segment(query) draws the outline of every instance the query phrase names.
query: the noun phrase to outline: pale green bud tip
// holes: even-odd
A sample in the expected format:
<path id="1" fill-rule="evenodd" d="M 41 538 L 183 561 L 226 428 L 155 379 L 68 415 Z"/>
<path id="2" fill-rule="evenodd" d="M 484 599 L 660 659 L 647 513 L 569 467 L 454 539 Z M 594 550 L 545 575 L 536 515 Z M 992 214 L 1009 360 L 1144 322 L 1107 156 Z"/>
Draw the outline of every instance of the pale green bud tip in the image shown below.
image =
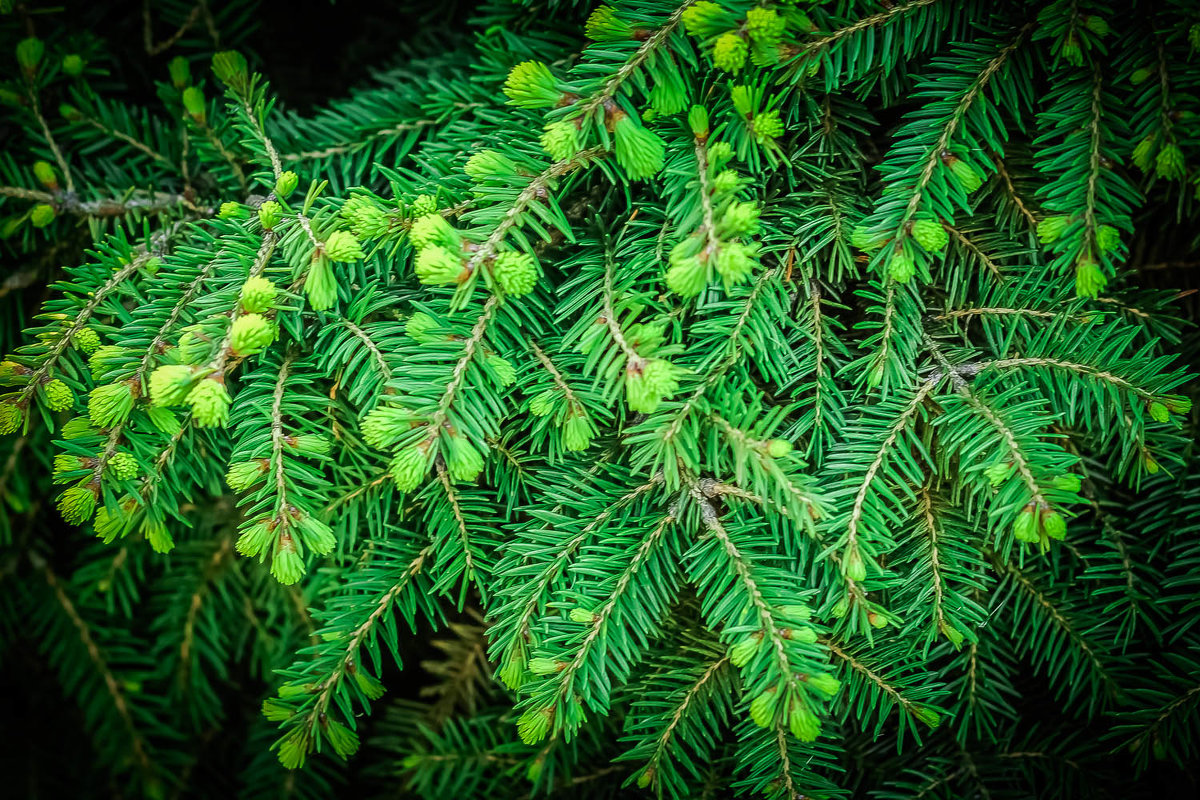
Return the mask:
<path id="1" fill-rule="evenodd" d="M 905 283 L 913 278 L 916 272 L 915 261 L 912 254 L 908 248 L 898 243 L 892 251 L 887 266 L 888 277 L 899 283 Z"/>
<path id="2" fill-rule="evenodd" d="M 762 639 L 761 635 L 751 635 L 743 638 L 736 643 L 730 648 L 729 653 L 730 662 L 735 666 L 740 668 L 745 666 L 753 657 L 758 651 L 762 643 Z"/>
<path id="3" fill-rule="evenodd" d="M 33 164 L 33 171 L 36 178 L 42 185 L 51 191 L 55 191 L 58 187 L 57 173 L 54 167 L 46 161 L 38 161 Z"/>
<path id="4" fill-rule="evenodd" d="M 71 77 L 77 77 L 81 75 L 85 66 L 85 62 L 83 58 L 77 54 L 68 54 L 62 58 L 62 69 L 65 74 Z"/>
<path id="5" fill-rule="evenodd" d="M 274 194 L 281 199 L 287 199 L 297 188 L 299 179 L 296 173 L 291 171 L 284 171 L 278 176 L 274 189 Z"/>
<path id="6" fill-rule="evenodd" d="M 940 714 L 932 709 L 926 708 L 917 708 L 913 713 L 915 717 L 933 729 L 940 725 L 941 719 Z"/>
<path id="7" fill-rule="evenodd" d="M 36 228 L 42 228 L 48 226 L 56 217 L 57 213 L 54 207 L 48 204 L 39 204 L 34 206 L 30 212 L 29 218 L 32 225 Z"/>
<path id="8" fill-rule="evenodd" d="M 419 445 L 412 445 L 400 451 L 393 459 L 389 468 L 389 473 L 400 491 L 411 491 L 419 486 L 428 468 L 428 459 Z"/>
<path id="9" fill-rule="evenodd" d="M 413 223 L 409 232 L 409 239 L 414 248 L 419 250 L 433 246 L 438 246 L 452 251 L 461 248 L 461 240 L 457 231 L 439 213 L 427 213 L 417 218 Z"/>
<path id="10" fill-rule="evenodd" d="M 243 219 L 248 217 L 248 210 L 241 204 L 235 201 L 222 202 L 217 216 L 222 219 Z"/>
<path id="11" fill-rule="evenodd" d="M 509 177 L 517 173 L 517 165 L 508 157 L 494 150 L 482 150 L 471 156 L 464 166 L 464 172 L 470 177 L 477 181 Z"/>
<path id="12" fill-rule="evenodd" d="M 182 56 L 177 56 L 168 63 L 168 72 L 173 86 L 177 89 L 184 89 L 191 81 L 190 70 L 188 60 Z"/>
<path id="13" fill-rule="evenodd" d="M 355 261 L 364 257 L 364 253 L 356 237 L 348 231 L 333 231 L 324 243 L 325 252 L 332 261 L 339 262 Z"/>
<path id="14" fill-rule="evenodd" d="M 662 168 L 665 156 L 665 144 L 661 138 L 641 125 L 633 118 L 623 114 L 616 123 L 614 132 L 616 159 L 631 180 L 649 179 Z"/>
<path id="15" fill-rule="evenodd" d="M 724 9 L 717 3 L 706 0 L 702 0 L 688 7 L 682 15 L 682 21 L 685 29 L 689 34 L 699 37 L 707 37 L 712 35 L 717 31 L 725 13 Z"/>
<path id="16" fill-rule="evenodd" d="M 225 477 L 227 484 L 235 491 L 244 491 L 256 483 L 266 472 L 269 462 L 265 459 L 256 459 L 251 461 L 236 462 L 230 465 Z"/>
<path id="17" fill-rule="evenodd" d="M 953 176 L 966 194 L 970 194 L 980 188 L 983 182 L 983 177 L 973 165 L 954 155 L 945 157 L 944 162 L 949 168 Z"/>
<path id="18" fill-rule="evenodd" d="M 579 128 L 574 120 L 560 120 L 546 126 L 541 137 L 541 143 L 545 151 L 556 161 L 564 161 L 575 156 L 580 151 Z"/>
<path id="19" fill-rule="evenodd" d="M 758 142 L 765 145 L 784 134 L 784 126 L 778 110 L 771 110 L 755 115 L 752 125 L 753 131 Z"/>
<path id="20" fill-rule="evenodd" d="M 1041 512 L 1041 524 L 1042 530 L 1050 539 L 1061 540 L 1065 537 L 1067 527 L 1065 519 L 1055 510 L 1047 508 Z"/>
<path id="21" fill-rule="evenodd" d="M 559 395 L 558 391 L 550 389 L 544 391 L 533 397 L 530 401 L 529 409 L 531 414 L 535 416 L 545 416 L 553 411 L 555 401 Z"/>
<path id="22" fill-rule="evenodd" d="M 236 51 L 222 51 L 215 54 L 212 59 L 212 69 L 217 78 L 230 87 L 236 89 L 243 86 L 248 76 L 248 67 L 245 57 Z"/>
<path id="23" fill-rule="evenodd" d="M 1148 412 L 1151 418 L 1157 422 L 1164 423 L 1168 421 L 1170 417 L 1170 411 L 1166 405 L 1157 401 L 1153 401 L 1148 404 Z"/>
<path id="24" fill-rule="evenodd" d="M 511 362 L 501 356 L 495 355 L 487 356 L 486 362 L 494 374 L 497 381 L 502 388 L 510 386 L 516 382 L 516 372 Z"/>
<path id="25" fill-rule="evenodd" d="M 206 102 L 202 91 L 197 87 L 193 86 L 189 86 L 182 92 L 182 102 L 185 109 L 191 117 L 200 123 L 204 123 L 206 116 Z"/>
<path id="26" fill-rule="evenodd" d="M 1018 515 L 1013 526 L 1013 533 L 1014 537 L 1017 541 L 1028 542 L 1034 542 L 1038 541 L 1037 527 L 1037 519 L 1032 505 L 1027 505 Z"/>
<path id="27" fill-rule="evenodd" d="M 1108 278 L 1097 264 L 1089 259 L 1082 259 L 1076 265 L 1076 295 L 1082 298 L 1095 298 L 1104 290 L 1108 282 Z"/>
<path id="28" fill-rule="evenodd" d="M 535 286 L 538 276 L 533 257 L 529 254 L 515 251 L 506 251 L 498 255 L 492 265 L 492 273 L 506 294 L 513 296 L 521 296 L 529 293 Z"/>
<path id="29" fill-rule="evenodd" d="M 302 559 L 296 550 L 291 538 L 285 534 L 281 538 L 280 547 L 273 557 L 271 567 L 271 573 L 280 584 L 287 585 L 295 584 L 305 572 L 305 567 Z"/>
<path id="30" fill-rule="evenodd" d="M 405 324 L 405 331 L 408 336 L 421 343 L 430 343 L 438 341 L 440 337 L 432 332 L 440 326 L 435 318 L 424 312 L 416 312 L 409 317 Z"/>
<path id="31" fill-rule="evenodd" d="M 101 341 L 99 335 L 93 330 L 89 328 L 81 328 L 75 332 L 72 343 L 76 349 L 86 356 L 90 356 L 98 350 L 101 345 Z"/>
<path id="32" fill-rule="evenodd" d="M 1067 473 L 1057 476 L 1054 480 L 1055 488 L 1061 491 L 1076 493 L 1080 491 L 1081 487 L 1081 480 L 1079 476 L 1073 473 Z"/>
<path id="33" fill-rule="evenodd" d="M 778 699 L 778 692 L 772 689 L 758 695 L 750 702 L 749 713 L 752 721 L 760 727 L 768 727 L 772 722 Z"/>
<path id="34" fill-rule="evenodd" d="M 569 614 L 569 618 L 574 622 L 582 624 L 592 624 L 597 616 L 592 612 L 586 609 L 579 607 L 575 607 L 570 610 Z"/>
<path id="35" fill-rule="evenodd" d="M 706 140 L 710 133 L 710 127 L 708 111 L 703 105 L 693 105 L 689 111 L 688 116 L 688 120 L 689 126 L 694 136 L 698 139 Z"/>
<path id="36" fill-rule="evenodd" d="M 545 709 L 531 709 L 523 713 L 518 721 L 518 734 L 523 742 L 530 745 L 535 744 L 545 738 L 550 728 L 554 713 L 552 708 Z"/>
<path id="37" fill-rule="evenodd" d="M 847 551 L 843 564 L 843 570 L 846 577 L 851 581 L 858 582 L 865 580 L 867 572 L 865 562 L 859 549 L 856 546 Z"/>
<path id="38" fill-rule="evenodd" d="M 24 414 L 15 404 L 8 402 L 0 402 L 0 435 L 7 435 L 16 431 L 22 424 L 24 420 Z"/>
<path id="39" fill-rule="evenodd" d="M 540 657 L 531 659 L 528 665 L 529 671 L 537 675 L 547 675 L 557 673 L 568 665 L 564 662 L 560 662 L 554 659 Z"/>
<path id="40" fill-rule="evenodd" d="M 748 44 L 744 38 L 736 32 L 730 31 L 718 37 L 713 47 L 713 63 L 719 69 L 729 72 L 736 72 L 744 66 L 749 52 Z"/>
<path id="41" fill-rule="evenodd" d="M 1168 395 L 1160 399 L 1168 408 L 1172 413 L 1181 414 L 1187 414 L 1191 412 L 1192 406 L 1192 400 L 1187 397 L 1175 395 Z"/>
<path id="42" fill-rule="evenodd" d="M 16 49 L 17 60 L 21 68 L 27 72 L 31 73 L 36 71 L 44 54 L 44 43 L 36 37 L 30 37 L 19 42 Z"/>
<path id="43" fill-rule="evenodd" d="M 46 407 L 52 411 L 63 411 L 71 408 L 74 402 L 74 394 L 64 381 L 58 379 L 54 379 L 43 385 L 42 389 Z"/>
<path id="44" fill-rule="evenodd" d="M 136 460 L 130 453 L 119 451 L 112 455 L 109 459 L 106 467 L 108 472 L 117 480 L 131 480 L 139 474 L 140 469 Z"/>
<path id="45" fill-rule="evenodd" d="M 88 486 L 78 486 L 67 489 L 59 498 L 57 506 L 64 520 L 69 524 L 80 525 L 91 519 L 96 507 L 96 493 Z"/>
<path id="46" fill-rule="evenodd" d="M 788 455 L 792 450 L 792 444 L 786 440 L 778 439 L 773 439 L 768 442 L 767 450 L 770 456 L 774 458 L 782 458 Z"/>
<path id="47" fill-rule="evenodd" d="M 304 287 L 309 304 L 314 310 L 321 311 L 331 308 L 338 300 L 338 283 L 327 256 L 319 251 L 313 259 L 306 277 Z"/>
<path id="48" fill-rule="evenodd" d="M 150 390 L 151 400 L 154 405 L 165 407 L 181 405 L 184 401 L 196 376 L 196 372 L 193 367 L 186 365 L 165 365 L 156 369 L 150 376 Z M 97 356 L 104 351 L 102 349 Z"/>
<path id="49" fill-rule="evenodd" d="M 831 697 L 837 694 L 841 686 L 840 681 L 833 676 L 827 673 L 810 674 L 807 681 L 809 686 L 826 695 Z"/>
<path id="50" fill-rule="evenodd" d="M 254 313 L 260 313 L 268 310 L 274 302 L 277 294 L 277 287 L 272 281 L 261 276 L 254 276 L 247 279 L 241 288 L 239 297 L 241 305 L 244 311 Z"/>
<path id="51" fill-rule="evenodd" d="M 282 208 L 278 202 L 268 200 L 262 203 L 258 210 L 258 215 L 260 223 L 265 230 L 271 230 L 282 220 Z"/>
<path id="52" fill-rule="evenodd" d="M 503 87 L 504 92 L 509 98 L 510 104 L 527 108 L 541 108 L 555 106 L 564 94 L 558 87 L 556 79 L 545 64 L 535 61 L 527 61 L 513 67 Z"/>
<path id="53" fill-rule="evenodd" d="M 483 469 L 484 463 L 482 456 L 469 441 L 460 436 L 449 436 L 448 445 L 447 467 L 451 477 L 457 481 L 471 482 L 475 480 Z"/>
<path id="54" fill-rule="evenodd" d="M 820 733 L 820 722 L 813 712 L 802 702 L 794 702 L 788 717 L 789 729 L 793 736 L 803 742 L 811 742 L 816 740 Z"/>
<path id="55" fill-rule="evenodd" d="M 228 420 L 231 399 L 224 384 L 220 379 L 207 378 L 198 382 L 187 395 L 187 403 L 191 407 L 194 421 L 198 427 L 217 427 L 224 426 Z"/>
<path id="56" fill-rule="evenodd" d="M 914 222 L 911 229 L 912 238 L 923 248 L 930 253 L 943 250 L 949 244 L 949 234 L 940 222 L 932 219 L 922 219 Z"/>
<path id="57" fill-rule="evenodd" d="M 1156 156 L 1155 165 L 1155 172 L 1158 177 L 1167 180 L 1181 179 L 1186 176 L 1186 166 L 1182 150 L 1173 142 L 1163 147 Z"/>
<path id="58" fill-rule="evenodd" d="M 274 325 L 261 315 L 256 313 L 242 314 L 232 322 L 230 333 L 230 347 L 236 355 L 244 357 L 258 353 L 274 341 L 275 335 Z"/>
<path id="59" fill-rule="evenodd" d="M 656 410 L 664 398 L 669 398 L 678 391 L 677 368 L 668 361 L 660 359 L 648 359 L 639 363 L 631 361 L 626 368 L 626 388 L 627 402 L 632 410 L 643 413 L 651 413 Z"/>
<path id="60" fill-rule="evenodd" d="M 566 450 L 576 452 L 586 450 L 591 443 L 593 431 L 590 421 L 584 414 L 578 413 L 568 417 L 563 428 L 563 445 Z"/>
<path id="61" fill-rule="evenodd" d="M 613 41 L 628 40 L 633 38 L 633 27 L 621 20 L 614 9 L 608 6 L 599 6 L 589 17 L 585 25 L 585 36 L 595 41 Z"/>
<path id="62" fill-rule="evenodd" d="M 363 418 L 361 429 L 364 439 L 370 446 L 380 449 L 385 449 L 396 443 L 402 436 L 412 428 L 413 418 L 409 411 L 401 407 L 381 405 L 368 412 Z"/>

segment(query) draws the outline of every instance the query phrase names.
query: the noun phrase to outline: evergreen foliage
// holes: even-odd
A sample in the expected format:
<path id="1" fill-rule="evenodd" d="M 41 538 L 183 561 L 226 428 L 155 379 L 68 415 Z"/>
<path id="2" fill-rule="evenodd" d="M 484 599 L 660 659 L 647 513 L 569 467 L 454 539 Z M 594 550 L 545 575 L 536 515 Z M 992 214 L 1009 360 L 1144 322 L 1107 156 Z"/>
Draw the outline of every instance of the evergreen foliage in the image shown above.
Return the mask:
<path id="1" fill-rule="evenodd" d="M 1200 245 L 1200 11 L 1186 1 L 780 0 L 483 0 L 463 30 L 409 44 L 365 86 L 308 114 L 285 108 L 247 37 L 255 4 L 147 3 L 145 45 L 105 43 L 51 10 L 4 3 L 0 234 L 5 263 L 0 462 L 0 667 L 11 683 L 35 662 L 48 674 L 29 684 L 79 736 L 54 740 L 55 759 L 80 771 L 40 778 L 77 794 L 136 796 L 353 796 L 474 797 L 1150 797 L 1200 776 L 1200 486 L 1191 378 L 1198 362 L 1183 265 Z M 430 28 L 450 29 L 443 11 L 418 9 Z M 138 69 L 152 72 L 153 92 L 137 95 Z"/>

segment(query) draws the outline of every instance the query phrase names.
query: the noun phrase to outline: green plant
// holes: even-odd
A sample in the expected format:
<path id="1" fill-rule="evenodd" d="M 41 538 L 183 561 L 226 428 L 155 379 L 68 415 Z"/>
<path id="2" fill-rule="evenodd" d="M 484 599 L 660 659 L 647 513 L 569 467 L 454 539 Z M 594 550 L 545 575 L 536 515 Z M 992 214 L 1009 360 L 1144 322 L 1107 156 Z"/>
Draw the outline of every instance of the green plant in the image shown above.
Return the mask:
<path id="1" fill-rule="evenodd" d="M 196 790 L 189 771 L 206 757 L 188 738 L 244 727 L 244 794 L 283 784 L 320 796 L 369 737 L 351 782 L 403 780 L 416 797 L 522 796 L 562 790 L 617 797 L 624 785 L 659 796 L 1130 796 L 1151 760 L 1170 761 L 1195 779 L 1200 639 L 1192 621 L 1200 579 L 1195 538 L 1194 416 L 1186 384 L 1193 349 L 1171 291 L 1148 289 L 1137 268 L 1151 252 L 1170 262 L 1195 247 L 1197 15 L 1186 3 L 706 2 L 599 5 L 485 3 L 465 37 L 377 76 L 376 84 L 307 117 L 284 111 L 242 54 L 209 43 L 212 76 L 178 57 L 157 89 L 164 112 L 107 99 L 91 55 L 62 51 L 66 38 L 21 36 L 3 98 L 33 157 L 0 159 L 7 250 L 32 260 L 87 229 L 88 254 L 66 272 L 1 369 L 0 430 L 52 460 L 59 512 L 103 542 L 48 545 L 5 527 L 12 629 L 34 621 L 45 657 L 81 707 L 100 770 L 150 795 Z M 379 720 L 385 681 L 441 626 L 455 634 L 429 664 L 431 702 L 396 701 Z M 253 722 L 236 707 L 233 668 L 263 705 Z"/>

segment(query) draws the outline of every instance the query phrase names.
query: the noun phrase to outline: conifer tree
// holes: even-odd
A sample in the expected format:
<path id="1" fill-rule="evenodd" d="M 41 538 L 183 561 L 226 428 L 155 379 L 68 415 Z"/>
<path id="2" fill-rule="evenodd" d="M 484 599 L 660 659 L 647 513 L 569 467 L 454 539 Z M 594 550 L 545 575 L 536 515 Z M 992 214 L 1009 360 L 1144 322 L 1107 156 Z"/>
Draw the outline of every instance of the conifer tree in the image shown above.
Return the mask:
<path id="1" fill-rule="evenodd" d="M 1190 287 L 1200 198 L 1200 9 L 1182 0 L 990 2 L 979 0 L 482 0 L 467 23 L 430 4 L 415 11 L 444 35 L 403 45 L 369 82 L 309 113 L 289 110 L 247 34 L 254 4 L 146 3 L 143 43 L 104 42 L 53 9 L 4 3 L 0 225 L 5 261 L 0 544 L 0 667 L 49 709 L 56 759 L 79 769 L 41 779 L 89 796 L 657 797 L 1157 797 L 1200 776 L 1200 499 Z M 30 744 L 29 774 L 46 774 Z"/>

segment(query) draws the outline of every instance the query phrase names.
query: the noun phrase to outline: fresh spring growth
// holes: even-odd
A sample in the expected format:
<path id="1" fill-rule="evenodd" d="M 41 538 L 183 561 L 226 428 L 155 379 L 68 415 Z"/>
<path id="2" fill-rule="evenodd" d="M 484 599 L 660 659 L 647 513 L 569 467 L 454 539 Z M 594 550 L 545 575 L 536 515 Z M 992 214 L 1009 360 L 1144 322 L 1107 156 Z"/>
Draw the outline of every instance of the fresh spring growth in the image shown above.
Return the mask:
<path id="1" fill-rule="evenodd" d="M 543 739 L 548 732 L 553 719 L 553 709 L 530 709 L 523 713 L 518 720 L 518 735 L 523 742 L 530 745 L 535 744 Z"/>
<path id="2" fill-rule="evenodd" d="M 421 343 L 432 343 L 438 341 L 441 337 L 434 332 L 440 327 L 436 319 L 425 312 L 416 312 L 409 317 L 405 324 L 405 334 Z"/>
<path id="3" fill-rule="evenodd" d="M 447 445 L 446 462 L 450 477 L 457 481 L 470 482 L 475 480 L 483 470 L 484 464 L 482 456 L 469 441 L 460 436 L 450 436 L 443 439 Z"/>
<path id="4" fill-rule="evenodd" d="M 337 302 L 338 294 L 338 285 L 328 256 L 319 249 L 314 252 L 304 284 L 304 290 L 310 306 L 317 311 L 323 311 L 329 309 Z"/>
<path id="5" fill-rule="evenodd" d="M 273 324 L 260 314 L 253 313 L 239 315 L 232 323 L 229 336 L 231 349 L 236 356 L 243 357 L 256 354 L 272 343 L 275 337 L 275 329 Z"/>
<path id="6" fill-rule="evenodd" d="M 627 365 L 625 377 L 626 396 L 629 407 L 633 410 L 644 413 L 653 413 L 665 398 L 671 398 L 679 389 L 677 368 L 668 361 L 660 359 L 632 361 Z"/>
<path id="7" fill-rule="evenodd" d="M 560 120 L 546 125 L 540 141 L 543 148 L 555 161 L 564 161 L 575 156 L 580 151 L 579 128 L 577 122 L 573 120 Z"/>
<path id="8" fill-rule="evenodd" d="M 590 446 L 593 435 L 592 424 L 583 413 L 569 415 L 562 428 L 563 445 L 566 450 L 576 452 L 584 451 Z"/>
<path id="9" fill-rule="evenodd" d="M 207 117 L 207 104 L 203 93 L 200 88 L 193 86 L 189 86 L 182 92 L 181 99 L 184 108 L 193 121 L 200 125 L 205 125 Z"/>
<path id="10" fill-rule="evenodd" d="M 65 75 L 72 77 L 79 77 L 83 73 L 86 62 L 79 54 L 68 54 L 63 57 L 61 65 Z"/>
<path id="11" fill-rule="evenodd" d="M 665 155 L 665 146 L 663 140 L 655 134 L 642 126 L 633 117 L 622 113 L 617 120 L 614 131 L 615 149 L 617 161 L 632 180 L 646 179 L 655 175 L 662 167 Z"/>
<path id="12" fill-rule="evenodd" d="M 177 56 L 168 63 L 168 73 L 174 88 L 181 90 L 188 86 L 191 82 L 190 68 L 187 59 L 182 56 Z"/>
<path id="13" fill-rule="evenodd" d="M 417 488 L 425 476 L 428 469 L 428 460 L 423 448 L 419 445 L 413 445 L 400 450 L 392 460 L 389 466 L 389 473 L 395 483 L 396 487 L 401 491 L 411 491 Z"/>
<path id="14" fill-rule="evenodd" d="M 599 42 L 628 40 L 633 38 L 633 27 L 621 20 L 615 9 L 608 6 L 598 6 L 586 20 L 584 32 L 588 38 Z"/>
<path id="15" fill-rule="evenodd" d="M 36 228 L 44 228 L 54 221 L 57 215 L 56 209 L 52 205 L 43 203 L 34 206 L 30 212 L 29 217 L 31 224 Z"/>
<path id="16" fill-rule="evenodd" d="M 211 376 L 200 381 L 187 393 L 186 402 L 191 408 L 194 421 L 198 427 L 216 427 L 227 424 L 231 399 L 223 381 L 218 377 Z"/>
<path id="17" fill-rule="evenodd" d="M 90 391 L 88 402 L 88 415 L 92 424 L 99 428 L 106 429 L 125 422 L 133 409 L 133 388 L 127 381 L 97 386 Z"/>
<path id="18" fill-rule="evenodd" d="M 43 41 L 35 37 L 31 37 L 22 40 L 17 44 L 16 55 L 19 66 L 26 74 L 31 76 L 36 73 L 44 55 L 45 47 Z"/>
<path id="19" fill-rule="evenodd" d="M 260 481 L 267 471 L 270 463 L 268 459 L 255 459 L 248 461 L 238 462 L 230 464 L 225 476 L 227 485 L 236 492 L 243 492 Z"/>
<path id="20" fill-rule="evenodd" d="M 378 449 L 388 449 L 414 428 L 414 418 L 408 410 L 399 406 L 379 405 L 365 415 L 361 424 L 361 431 L 367 444 Z"/>
<path id="21" fill-rule="evenodd" d="M 106 467 L 107 473 L 117 480 L 131 480 L 139 474 L 140 468 L 135 458 L 130 453 L 119 451 L 112 454 L 107 463 Z"/>
<path id="22" fill-rule="evenodd" d="M 74 394 L 64 381 L 58 379 L 53 379 L 43 385 L 42 392 L 47 408 L 54 412 L 64 411 L 72 407 L 74 400 Z"/>
<path id="23" fill-rule="evenodd" d="M 564 94 L 558 87 L 558 82 L 545 64 L 535 61 L 527 61 L 514 66 L 504 85 L 504 92 L 509 98 L 509 104 L 526 108 L 543 108 L 555 106 Z"/>
<path id="24" fill-rule="evenodd" d="M 532 290 L 537 280 L 537 269 L 533 258 L 530 254 L 514 251 L 506 251 L 498 255 L 492 265 L 492 274 L 506 294 L 517 297 L 527 294 Z"/>
<path id="25" fill-rule="evenodd" d="M 729 72 L 736 72 L 744 66 L 749 53 L 749 48 L 745 39 L 736 32 L 730 31 L 719 36 L 714 44 L 712 53 L 714 65 L 719 69 Z"/>
<path id="26" fill-rule="evenodd" d="M 337 262 L 349 262 L 364 258 L 364 253 L 356 237 L 348 231 L 334 231 L 327 238 L 324 244 L 324 249 L 330 260 Z"/>
<path id="27" fill-rule="evenodd" d="M 349 199 L 341 210 L 341 216 L 347 223 L 354 234 L 358 237 L 368 239 L 377 239 L 387 235 L 391 228 L 391 218 L 385 209 L 375 199 L 364 194 L 356 194 Z"/>
<path id="28" fill-rule="evenodd" d="M 156 406 L 167 407 L 181 405 L 190 391 L 199 374 L 193 367 L 186 365 L 165 365 L 157 368 L 151 375 L 149 382 L 151 400 Z"/>
<path id="29" fill-rule="evenodd" d="M 920 219 L 913 222 L 911 229 L 912 237 L 922 248 L 931 253 L 943 251 L 949 243 L 949 234 L 939 221 L 930 219 Z"/>
<path id="30" fill-rule="evenodd" d="M 277 293 L 277 287 L 272 281 L 261 276 L 253 276 L 248 278 L 241 288 L 239 295 L 239 301 L 242 309 L 248 313 L 260 314 L 271 309 L 275 301 Z"/>
<path id="31" fill-rule="evenodd" d="M 212 70 L 217 78 L 235 91 L 245 91 L 248 76 L 248 67 L 245 57 L 235 51 L 222 51 L 215 54 L 212 59 Z"/>
<path id="32" fill-rule="evenodd" d="M 90 328 L 81 328 L 75 332 L 72 341 L 73 346 L 85 356 L 89 356 L 96 352 L 101 346 L 101 341 L 98 333 Z"/>
<path id="33" fill-rule="evenodd" d="M 90 486 L 80 486 L 70 487 L 59 497 L 57 506 L 64 520 L 69 524 L 80 525 L 91 519 L 96 507 L 96 494 Z"/>
<path id="34" fill-rule="evenodd" d="M 282 208 L 278 202 L 268 200 L 262 203 L 257 212 L 260 223 L 265 230 L 272 230 L 279 224 L 282 218 Z"/>
<path id="35" fill-rule="evenodd" d="M 59 187 L 57 173 L 54 167 L 46 161 L 39 160 L 34 163 L 33 170 L 35 177 L 43 187 L 52 192 L 57 191 Z"/>
<path id="36" fill-rule="evenodd" d="M 299 180 L 297 174 L 291 171 L 284 171 L 279 176 L 276 181 L 274 188 L 274 193 L 276 197 L 282 200 L 286 200 L 297 188 Z"/>

